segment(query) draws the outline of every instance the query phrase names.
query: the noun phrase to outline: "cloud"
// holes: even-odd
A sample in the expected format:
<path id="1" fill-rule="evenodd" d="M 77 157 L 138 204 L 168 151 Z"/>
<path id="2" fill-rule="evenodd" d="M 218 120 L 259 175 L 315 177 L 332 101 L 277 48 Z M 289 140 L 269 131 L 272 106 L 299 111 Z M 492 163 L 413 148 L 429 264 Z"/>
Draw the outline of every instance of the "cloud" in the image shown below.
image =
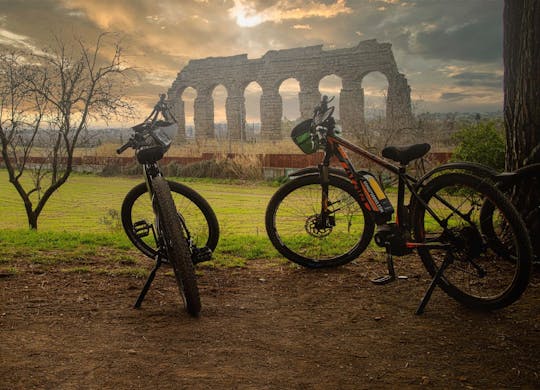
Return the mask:
<path id="1" fill-rule="evenodd" d="M 408 2 L 407 7 L 401 6 L 389 7 L 388 11 L 381 14 L 382 18 L 377 27 L 380 35 L 384 35 L 396 46 L 410 54 L 419 55 L 427 59 L 434 59 L 491 62 L 499 60 L 502 56 L 502 1 L 498 0 L 469 2 L 463 1 L 451 6 L 447 3 L 428 0 L 416 0 Z"/>
<path id="2" fill-rule="evenodd" d="M 135 21 L 138 7 L 134 6 L 133 2 L 125 1 L 115 1 L 95 0 L 91 1 L 79 0 L 62 0 L 65 8 L 70 10 L 76 14 L 86 17 L 94 23 L 100 28 L 104 30 L 111 30 L 128 32 L 133 31 L 136 27 Z"/>
<path id="3" fill-rule="evenodd" d="M 503 78 L 501 74 L 492 73 L 486 72 L 463 72 L 451 76 L 452 80 L 456 80 L 456 85 L 460 86 L 471 87 L 477 86 L 490 87 L 494 88 L 501 89 L 503 84 Z"/>
<path id="4" fill-rule="evenodd" d="M 457 101 L 465 99 L 471 96 L 469 95 L 464 93 L 450 92 L 444 92 L 446 93 L 441 93 L 440 98 L 441 100 L 450 101 Z"/>
<path id="5" fill-rule="evenodd" d="M 237 25 L 243 27 L 253 27 L 261 24 L 265 22 L 270 22 L 279 23 L 285 20 L 299 20 L 309 18 L 332 18 L 340 14 L 347 14 L 352 13 L 352 9 L 347 6 L 344 0 L 337 0 L 329 4 L 322 3 L 313 0 L 305 1 L 292 1 L 280 0 L 271 6 L 265 8 L 258 12 L 254 2 L 245 0 L 234 0 L 234 6 L 229 9 L 229 15 L 235 20 Z"/>
<path id="6" fill-rule="evenodd" d="M 5 29 L 0 28 L 0 45 L 8 47 L 20 49 L 27 50 L 35 54 L 43 54 L 43 51 L 42 51 L 31 43 L 32 41 L 30 37 L 22 35 L 17 34 Z"/>
<path id="7" fill-rule="evenodd" d="M 466 109 L 466 103 L 479 99 L 496 107 L 502 100 L 502 0 L 465 1 L 459 0 L 453 3 L 429 0 L 189 0 L 36 0 L 14 1 L 0 0 L 0 44 L 20 47 L 45 48 L 51 43 L 52 33 L 68 41 L 74 35 L 92 43 L 102 31 L 123 31 L 122 47 L 130 66 L 136 67 L 142 76 L 137 82 L 137 96 L 142 96 L 146 90 L 152 101 L 176 76 L 188 60 L 213 56 L 229 56 L 246 53 L 250 59 L 258 58 L 268 51 L 323 44 L 323 50 L 356 46 L 360 40 L 374 38 L 381 42 L 391 42 L 399 71 L 406 75 L 413 94 L 449 110 L 459 104 Z M 491 103 L 487 102 L 488 98 L 474 95 L 481 92 L 492 96 Z"/>

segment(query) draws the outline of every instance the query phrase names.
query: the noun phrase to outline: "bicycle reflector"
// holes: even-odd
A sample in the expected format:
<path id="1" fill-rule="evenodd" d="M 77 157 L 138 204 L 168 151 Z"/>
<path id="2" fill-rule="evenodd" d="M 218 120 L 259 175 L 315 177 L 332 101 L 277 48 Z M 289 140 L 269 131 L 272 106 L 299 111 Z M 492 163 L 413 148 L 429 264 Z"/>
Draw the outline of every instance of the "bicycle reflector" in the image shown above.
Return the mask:
<path id="1" fill-rule="evenodd" d="M 313 139 L 311 131 L 312 120 L 310 119 L 302 122 L 297 125 L 293 129 L 291 133 L 291 137 L 296 145 L 306 154 L 311 154 L 317 151 L 319 146 L 315 139 Z"/>

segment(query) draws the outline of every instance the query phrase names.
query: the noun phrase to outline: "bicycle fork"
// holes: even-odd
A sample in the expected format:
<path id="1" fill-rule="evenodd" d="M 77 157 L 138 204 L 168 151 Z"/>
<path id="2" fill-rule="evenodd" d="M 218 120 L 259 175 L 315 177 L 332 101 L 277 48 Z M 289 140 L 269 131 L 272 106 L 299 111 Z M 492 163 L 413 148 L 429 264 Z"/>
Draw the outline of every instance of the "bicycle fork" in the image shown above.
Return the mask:
<path id="1" fill-rule="evenodd" d="M 330 183 L 329 174 L 329 168 L 327 164 L 319 164 L 319 173 L 321 180 L 321 212 L 319 217 L 316 223 L 316 228 L 320 230 L 330 229 L 335 226 L 335 220 L 333 215 L 330 215 L 329 208 L 329 181 Z"/>

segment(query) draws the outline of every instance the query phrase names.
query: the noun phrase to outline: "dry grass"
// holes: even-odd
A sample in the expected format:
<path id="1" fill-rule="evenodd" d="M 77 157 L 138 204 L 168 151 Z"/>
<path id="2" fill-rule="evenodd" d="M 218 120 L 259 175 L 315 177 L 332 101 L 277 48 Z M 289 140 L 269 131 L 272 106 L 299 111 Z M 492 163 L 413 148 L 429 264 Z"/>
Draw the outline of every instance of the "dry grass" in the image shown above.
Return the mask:
<path id="1" fill-rule="evenodd" d="M 242 142 L 238 141 L 230 141 L 206 140 L 191 140 L 181 145 L 177 144 L 173 144 L 167 153 L 168 157 L 199 157 L 204 153 L 213 153 L 219 155 L 225 155 L 230 153 L 246 155 L 269 154 L 278 154 L 282 153 L 291 154 L 303 154 L 290 139 L 286 139 L 275 141 L 263 141 L 255 143 Z M 105 143 L 96 148 L 77 149 L 77 156 L 111 157 L 116 155 L 116 150 L 121 144 Z"/>
<path id="2" fill-rule="evenodd" d="M 246 180 L 263 180 L 263 169 L 261 159 L 256 155 L 252 155 L 245 154 L 229 157 L 225 154 L 218 154 L 212 159 L 185 165 L 174 162 L 172 162 L 162 168 L 167 176 L 186 177 L 239 179 Z"/>

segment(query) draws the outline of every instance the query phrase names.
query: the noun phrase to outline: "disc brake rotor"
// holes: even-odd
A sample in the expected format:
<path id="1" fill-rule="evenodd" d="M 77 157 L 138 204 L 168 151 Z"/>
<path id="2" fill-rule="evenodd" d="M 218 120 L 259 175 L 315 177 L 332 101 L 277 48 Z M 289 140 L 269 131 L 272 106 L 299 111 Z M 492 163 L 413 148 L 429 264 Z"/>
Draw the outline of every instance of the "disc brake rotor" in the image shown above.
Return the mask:
<path id="1" fill-rule="evenodd" d="M 308 234 L 314 237 L 321 238 L 328 236 L 332 231 L 332 226 L 324 226 L 321 220 L 321 216 L 317 214 L 318 215 L 313 215 L 307 218 L 305 225 L 305 229 Z"/>

